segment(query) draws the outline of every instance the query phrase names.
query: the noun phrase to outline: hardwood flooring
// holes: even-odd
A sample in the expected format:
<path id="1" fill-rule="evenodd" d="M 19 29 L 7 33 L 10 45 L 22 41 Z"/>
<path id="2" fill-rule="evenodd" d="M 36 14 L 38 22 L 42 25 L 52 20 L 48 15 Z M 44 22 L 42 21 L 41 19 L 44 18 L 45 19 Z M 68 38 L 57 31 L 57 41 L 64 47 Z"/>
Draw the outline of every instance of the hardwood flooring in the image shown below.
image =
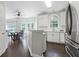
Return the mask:
<path id="1" fill-rule="evenodd" d="M 65 50 L 64 46 L 65 48 L 65 45 L 64 44 L 60 44 L 56 43 L 58 44 L 54 43 L 49 43 L 48 41 L 47 46 L 46 58 L 47 57 L 69 57 Z"/>
<path id="2" fill-rule="evenodd" d="M 30 57 L 30 55 L 29 51 L 26 51 L 23 46 L 21 41 L 20 40 L 16 40 L 18 41 L 14 41 L 12 44 L 11 42 L 11 46 L 10 44 L 8 48 L 3 55 L 0 57 Z"/>
<path id="3" fill-rule="evenodd" d="M 8 48 L 5 52 L 1 57 L 31 57 L 29 51 L 28 50 L 23 48 L 22 42 L 17 40 L 18 41 L 16 41 L 10 45 L 9 46 Z M 64 45 L 65 44 L 59 44 L 51 43 L 47 42 L 47 50 L 45 54 L 43 55 L 46 57 L 68 57 L 68 56 L 65 50 Z M 26 50 L 27 50 L 27 51 L 26 52 Z"/>

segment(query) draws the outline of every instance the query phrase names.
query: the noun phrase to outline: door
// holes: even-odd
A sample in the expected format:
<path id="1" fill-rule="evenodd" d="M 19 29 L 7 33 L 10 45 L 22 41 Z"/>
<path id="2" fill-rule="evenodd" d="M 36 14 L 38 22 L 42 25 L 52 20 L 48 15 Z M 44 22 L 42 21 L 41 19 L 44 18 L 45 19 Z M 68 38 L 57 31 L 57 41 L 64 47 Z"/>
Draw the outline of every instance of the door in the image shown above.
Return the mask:
<path id="1" fill-rule="evenodd" d="M 72 4 L 71 7 L 72 11 L 71 9 L 72 15 L 72 29 L 71 36 L 73 41 L 78 42 L 76 41 L 77 37 L 77 25 L 78 27 L 77 23 L 78 25 L 78 20 L 79 20 L 77 16 L 78 16 L 77 13 L 77 12 L 74 6 Z"/>
<path id="2" fill-rule="evenodd" d="M 73 5 L 69 5 L 66 16 L 67 20 L 66 18 L 66 33 L 71 36 L 71 40 L 75 41 L 76 43 L 76 39 L 77 29 L 77 22 L 76 21 L 78 20 L 77 15 L 78 17 L 75 7 Z"/>
<path id="3" fill-rule="evenodd" d="M 4 53 L 7 47 L 8 43 L 8 41 L 6 37 L 8 36 L 6 36 L 5 25 L 5 12 L 3 11 L 5 11 L 4 7 L 3 2 L 0 2 L 0 56 Z"/>

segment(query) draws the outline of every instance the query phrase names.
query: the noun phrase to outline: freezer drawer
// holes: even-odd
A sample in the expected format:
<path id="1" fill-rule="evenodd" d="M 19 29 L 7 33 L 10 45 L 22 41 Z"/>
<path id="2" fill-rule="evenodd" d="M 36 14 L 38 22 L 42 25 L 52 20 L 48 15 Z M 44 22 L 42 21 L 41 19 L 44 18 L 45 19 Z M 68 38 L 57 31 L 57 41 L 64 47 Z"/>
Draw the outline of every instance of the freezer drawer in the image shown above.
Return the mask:
<path id="1" fill-rule="evenodd" d="M 74 45 L 70 42 L 68 41 L 65 42 L 66 48 L 67 53 L 71 55 L 71 56 L 78 57 L 79 57 L 79 49 L 78 44 Z M 76 45 L 77 45 L 77 46 L 76 47 Z"/>

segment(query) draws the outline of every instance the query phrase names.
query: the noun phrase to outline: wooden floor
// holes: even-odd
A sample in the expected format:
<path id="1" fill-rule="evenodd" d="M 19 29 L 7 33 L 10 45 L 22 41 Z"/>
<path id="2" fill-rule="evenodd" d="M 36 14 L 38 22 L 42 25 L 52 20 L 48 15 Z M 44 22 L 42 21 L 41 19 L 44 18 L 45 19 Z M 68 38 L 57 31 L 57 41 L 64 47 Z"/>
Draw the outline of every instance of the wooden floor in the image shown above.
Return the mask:
<path id="1" fill-rule="evenodd" d="M 5 52 L 1 57 L 30 57 L 30 55 L 29 51 L 27 52 L 26 50 L 28 49 L 25 50 L 22 44 L 22 42 L 17 40 L 18 41 L 14 41 L 11 45 L 10 44 L 7 50 Z"/>
<path id="2" fill-rule="evenodd" d="M 27 53 L 26 51 L 23 47 L 22 42 L 20 41 L 15 41 L 15 42 L 11 44 L 5 52 L 1 57 L 31 57 L 29 51 Z M 43 55 L 46 57 L 68 57 L 68 56 L 64 48 L 64 45 L 62 44 L 48 43 L 47 41 L 47 50 L 45 54 Z"/>
<path id="3" fill-rule="evenodd" d="M 47 48 L 46 57 L 69 57 L 65 50 L 65 47 L 64 49 L 65 45 L 64 44 L 52 43 L 47 43 Z"/>

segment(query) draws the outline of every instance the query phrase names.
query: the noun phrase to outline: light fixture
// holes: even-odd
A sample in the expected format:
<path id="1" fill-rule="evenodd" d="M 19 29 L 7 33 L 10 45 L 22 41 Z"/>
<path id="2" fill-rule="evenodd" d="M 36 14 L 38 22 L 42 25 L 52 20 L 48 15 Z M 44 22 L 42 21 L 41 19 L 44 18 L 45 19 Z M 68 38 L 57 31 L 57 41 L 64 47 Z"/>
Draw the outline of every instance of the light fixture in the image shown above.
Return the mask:
<path id="1" fill-rule="evenodd" d="M 69 1 L 70 5 L 72 2 L 73 1 Z"/>
<path id="2" fill-rule="evenodd" d="M 52 5 L 51 6 L 51 1 L 45 1 L 45 3 L 47 7 L 51 7 Z"/>
<path id="3" fill-rule="evenodd" d="M 19 10 L 17 13 L 17 16 L 21 16 L 21 12 Z"/>

